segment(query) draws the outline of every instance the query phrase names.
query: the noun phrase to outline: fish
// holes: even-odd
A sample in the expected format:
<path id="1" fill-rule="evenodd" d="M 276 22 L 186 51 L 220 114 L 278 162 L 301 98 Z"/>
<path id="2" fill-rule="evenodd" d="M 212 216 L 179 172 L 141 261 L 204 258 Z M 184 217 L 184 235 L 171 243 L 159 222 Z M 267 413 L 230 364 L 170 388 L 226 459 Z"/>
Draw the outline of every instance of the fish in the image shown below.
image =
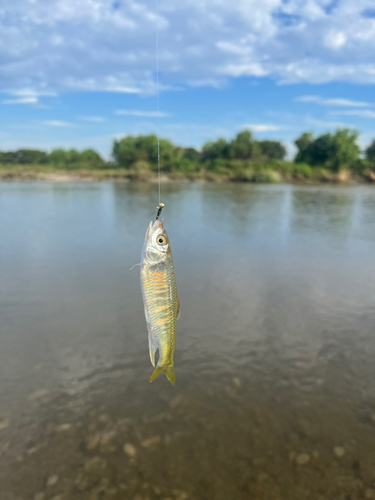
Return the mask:
<path id="1" fill-rule="evenodd" d="M 163 373 L 173 385 L 175 384 L 174 357 L 177 323 L 180 312 L 180 304 L 178 298 L 174 267 L 170 243 L 167 233 L 161 221 L 157 219 L 155 222 L 150 222 L 145 237 L 141 258 L 140 269 L 141 287 L 145 316 L 147 324 L 150 360 L 155 369 L 150 378 L 150 383 Z M 158 350 L 158 360 L 155 368 L 155 355 Z"/>

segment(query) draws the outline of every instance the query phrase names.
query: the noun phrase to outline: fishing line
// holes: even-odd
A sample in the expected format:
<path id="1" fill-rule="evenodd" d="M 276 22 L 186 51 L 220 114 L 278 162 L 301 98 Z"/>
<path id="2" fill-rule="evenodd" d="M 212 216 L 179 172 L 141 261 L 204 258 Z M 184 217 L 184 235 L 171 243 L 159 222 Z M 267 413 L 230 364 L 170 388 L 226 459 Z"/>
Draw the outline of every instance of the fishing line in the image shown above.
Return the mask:
<path id="1" fill-rule="evenodd" d="M 156 89 L 157 111 L 157 145 L 158 167 L 158 182 L 159 208 L 160 210 L 161 202 L 161 196 L 160 191 L 161 191 L 160 168 L 160 135 L 159 112 L 159 51 L 158 28 L 158 0 L 155 0 L 156 20 Z"/>

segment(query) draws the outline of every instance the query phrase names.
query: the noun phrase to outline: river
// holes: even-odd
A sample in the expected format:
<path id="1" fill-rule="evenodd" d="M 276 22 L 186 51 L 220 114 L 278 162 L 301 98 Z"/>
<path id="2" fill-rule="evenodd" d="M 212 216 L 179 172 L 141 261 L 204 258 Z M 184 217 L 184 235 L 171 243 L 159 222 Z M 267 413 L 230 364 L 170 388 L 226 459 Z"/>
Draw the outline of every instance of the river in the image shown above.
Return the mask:
<path id="1" fill-rule="evenodd" d="M 172 386 L 163 375 L 150 385 L 151 366 L 139 282 L 139 268 L 129 269 L 139 261 L 145 232 L 157 204 L 156 184 L 134 183 L 26 183 L 0 183 L 0 500 L 319 500 L 375 498 L 375 190 L 369 186 L 311 186 L 228 184 L 162 184 L 163 220 L 171 241 L 181 308 L 175 358 L 176 386 Z"/>

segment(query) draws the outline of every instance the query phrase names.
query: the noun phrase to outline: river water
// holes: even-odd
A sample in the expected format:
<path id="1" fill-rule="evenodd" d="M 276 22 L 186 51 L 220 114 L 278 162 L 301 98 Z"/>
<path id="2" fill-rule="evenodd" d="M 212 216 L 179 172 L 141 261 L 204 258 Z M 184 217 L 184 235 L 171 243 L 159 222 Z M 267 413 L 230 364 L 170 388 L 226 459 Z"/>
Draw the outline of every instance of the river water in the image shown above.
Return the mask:
<path id="1" fill-rule="evenodd" d="M 348 500 L 375 498 L 375 189 L 366 186 L 340 187 L 163 184 L 164 222 L 171 241 L 181 308 L 175 358 L 176 384 L 173 388 L 164 376 L 149 384 L 152 368 L 148 356 L 147 335 L 139 284 L 139 268 L 128 270 L 139 261 L 144 235 L 157 201 L 157 185 L 129 183 L 1 183 L 0 188 L 0 500 L 274 500 Z"/>

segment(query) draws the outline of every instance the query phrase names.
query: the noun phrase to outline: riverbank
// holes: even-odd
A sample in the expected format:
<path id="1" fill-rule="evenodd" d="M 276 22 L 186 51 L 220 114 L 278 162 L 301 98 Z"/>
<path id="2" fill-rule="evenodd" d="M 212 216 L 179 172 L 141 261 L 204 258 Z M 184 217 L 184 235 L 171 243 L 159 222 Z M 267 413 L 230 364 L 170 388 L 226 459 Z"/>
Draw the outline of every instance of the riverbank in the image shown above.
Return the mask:
<path id="1" fill-rule="evenodd" d="M 174 171 L 161 174 L 161 182 L 211 182 L 215 183 L 234 182 L 267 183 L 289 183 L 306 184 L 329 183 L 348 184 L 371 183 L 375 182 L 375 172 L 367 171 L 360 174 L 349 170 L 342 170 L 336 174 L 321 168 L 316 168 L 308 170 L 299 169 L 297 164 L 276 165 L 273 169 L 267 166 L 244 169 L 239 169 L 222 173 L 213 172 L 205 169 L 195 172 L 184 172 Z M 158 182 L 157 173 L 144 170 L 133 170 L 122 168 L 80 169 L 65 169 L 48 166 L 26 165 L 17 165 L 15 166 L 0 166 L 0 181 L 19 181 L 80 182 L 116 181 L 127 182 L 131 181 L 146 182 Z"/>

